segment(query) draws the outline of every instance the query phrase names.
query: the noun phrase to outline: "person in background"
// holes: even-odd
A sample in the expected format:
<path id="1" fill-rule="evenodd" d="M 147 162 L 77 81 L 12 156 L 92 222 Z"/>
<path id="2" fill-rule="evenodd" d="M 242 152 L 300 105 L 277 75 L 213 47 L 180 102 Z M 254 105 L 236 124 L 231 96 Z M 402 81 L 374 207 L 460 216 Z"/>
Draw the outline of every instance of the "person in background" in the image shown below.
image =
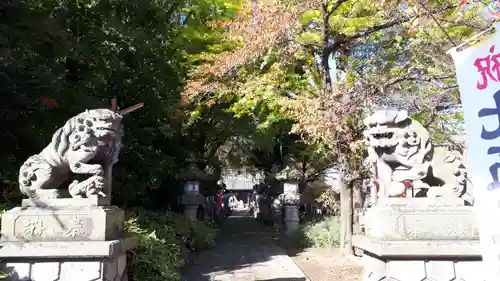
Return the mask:
<path id="1" fill-rule="evenodd" d="M 215 205 L 216 207 L 215 200 L 215 196 L 209 196 L 205 198 L 205 202 L 204 202 L 206 213 L 206 218 L 208 218 L 210 222 L 212 222 L 216 220 L 215 214 L 216 210 Z"/>
<path id="2" fill-rule="evenodd" d="M 226 189 L 224 192 L 223 199 L 223 210 L 225 217 L 229 217 L 234 209 L 234 204 L 235 200 L 236 200 L 234 195 L 231 191 Z"/>
<path id="3" fill-rule="evenodd" d="M 216 198 L 216 217 L 219 218 L 223 205 L 223 193 L 225 189 L 225 185 L 223 181 L 221 179 L 218 183 L 218 187 L 219 186 Z"/>
<path id="4" fill-rule="evenodd" d="M 251 214 L 255 219 L 256 217 L 256 213 L 258 212 L 257 205 L 257 186 L 259 185 L 255 185 L 252 194 L 250 194 L 249 199 L 249 209 L 248 207 L 249 214 Z"/>
<path id="5" fill-rule="evenodd" d="M 238 201 L 236 196 L 232 191 L 229 196 L 228 205 L 230 208 L 232 212 L 234 210 L 237 209 L 238 205 Z"/>

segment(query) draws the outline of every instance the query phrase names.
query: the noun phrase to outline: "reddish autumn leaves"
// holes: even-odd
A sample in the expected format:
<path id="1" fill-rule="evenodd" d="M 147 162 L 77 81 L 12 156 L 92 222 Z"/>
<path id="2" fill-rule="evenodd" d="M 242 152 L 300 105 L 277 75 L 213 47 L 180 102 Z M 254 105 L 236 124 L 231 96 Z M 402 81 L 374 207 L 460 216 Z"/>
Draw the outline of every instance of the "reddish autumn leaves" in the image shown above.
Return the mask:
<path id="1" fill-rule="evenodd" d="M 58 106 L 58 104 L 56 100 L 52 98 L 45 96 L 42 99 L 42 104 L 44 104 L 44 105 L 49 107 L 50 108 L 54 108 Z"/>
<path id="2" fill-rule="evenodd" d="M 223 40 L 234 41 L 236 46 L 233 50 L 220 53 L 211 61 L 196 68 L 185 89 L 185 93 L 189 96 L 197 93 L 209 91 L 222 86 L 218 81 L 218 79 L 228 74 L 228 72 L 258 57 L 270 48 L 286 38 L 292 30 L 293 25 L 297 23 L 298 15 L 291 6 L 281 5 L 279 0 L 250 0 L 244 3 L 235 19 L 229 22 L 219 21 L 212 22 L 211 25 L 215 27 L 223 27 L 227 28 L 227 32 L 224 36 Z"/>

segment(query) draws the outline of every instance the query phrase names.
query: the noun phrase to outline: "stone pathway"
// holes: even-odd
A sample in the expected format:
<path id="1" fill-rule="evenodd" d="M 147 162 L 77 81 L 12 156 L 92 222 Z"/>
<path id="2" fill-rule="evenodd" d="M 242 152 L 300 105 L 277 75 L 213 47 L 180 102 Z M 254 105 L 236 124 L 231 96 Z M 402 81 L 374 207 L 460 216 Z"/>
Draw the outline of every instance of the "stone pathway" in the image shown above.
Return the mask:
<path id="1" fill-rule="evenodd" d="M 224 221 L 221 229 L 220 238 L 215 248 L 200 254 L 183 278 L 182 281 L 310 281 L 286 253 L 273 242 L 268 231 L 256 221 L 242 213 L 236 214 Z"/>

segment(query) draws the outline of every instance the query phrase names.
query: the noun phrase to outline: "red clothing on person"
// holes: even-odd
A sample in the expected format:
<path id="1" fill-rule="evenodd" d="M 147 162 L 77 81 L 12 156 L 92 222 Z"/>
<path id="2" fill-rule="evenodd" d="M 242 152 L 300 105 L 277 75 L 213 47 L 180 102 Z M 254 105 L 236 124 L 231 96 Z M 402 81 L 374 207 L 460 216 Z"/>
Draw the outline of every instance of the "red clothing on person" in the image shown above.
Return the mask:
<path id="1" fill-rule="evenodd" d="M 217 196 L 217 197 L 216 214 L 219 215 L 222 208 L 223 200 L 223 193 L 224 192 L 220 191 Z"/>

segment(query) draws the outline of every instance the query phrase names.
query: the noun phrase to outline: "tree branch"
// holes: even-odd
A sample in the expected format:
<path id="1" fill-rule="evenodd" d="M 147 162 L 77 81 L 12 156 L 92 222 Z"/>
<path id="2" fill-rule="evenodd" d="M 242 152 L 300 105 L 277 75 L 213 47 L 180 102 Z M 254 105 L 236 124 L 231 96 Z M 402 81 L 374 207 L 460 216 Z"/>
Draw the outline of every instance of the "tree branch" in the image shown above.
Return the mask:
<path id="1" fill-rule="evenodd" d="M 408 22 L 414 19 L 420 18 L 425 16 L 428 14 L 422 14 L 414 17 L 406 17 L 397 19 L 378 25 L 370 27 L 366 29 L 351 36 L 347 36 L 341 40 L 335 42 L 335 46 L 332 48 L 335 52 L 341 45 L 357 39 L 365 37 L 373 33 L 404 23 Z M 450 4 L 434 10 L 430 11 L 429 10 L 429 14 L 438 14 L 453 8 L 457 7 L 458 5 Z"/>
<path id="2" fill-rule="evenodd" d="M 456 44 L 454 40 L 453 40 L 433 14 L 429 11 L 425 5 L 425 3 L 421 0 L 420 3 L 421 6 L 433 20 L 437 25 L 442 32 L 443 32 L 446 37 L 451 43 L 455 48 Z"/>
<path id="3" fill-rule="evenodd" d="M 442 18 L 438 18 L 439 21 L 446 23 L 452 24 L 452 27 L 459 27 L 463 26 L 471 28 L 478 30 L 481 30 L 485 28 L 485 26 L 481 26 L 477 24 L 468 22 L 466 21 L 452 21 L 448 19 Z"/>
<path id="4" fill-rule="evenodd" d="M 333 8 L 329 11 L 326 9 L 327 10 L 326 17 L 328 20 L 330 16 L 344 3 L 348 1 L 349 0 L 339 0 L 331 7 Z"/>
<path id="5" fill-rule="evenodd" d="M 431 110 L 430 108 L 429 119 L 428 121 L 421 125 L 425 128 L 428 129 L 430 125 L 436 121 L 438 116 L 437 111 L 436 112 L 435 108 L 432 108 Z"/>
<path id="6" fill-rule="evenodd" d="M 454 77 L 451 75 L 442 75 L 440 76 L 424 77 L 414 76 L 396 77 L 392 79 L 391 79 L 384 85 L 384 89 L 388 88 L 398 83 L 404 82 L 407 81 L 418 81 L 432 83 L 436 81 L 434 80 L 442 80 L 452 78 Z"/>

